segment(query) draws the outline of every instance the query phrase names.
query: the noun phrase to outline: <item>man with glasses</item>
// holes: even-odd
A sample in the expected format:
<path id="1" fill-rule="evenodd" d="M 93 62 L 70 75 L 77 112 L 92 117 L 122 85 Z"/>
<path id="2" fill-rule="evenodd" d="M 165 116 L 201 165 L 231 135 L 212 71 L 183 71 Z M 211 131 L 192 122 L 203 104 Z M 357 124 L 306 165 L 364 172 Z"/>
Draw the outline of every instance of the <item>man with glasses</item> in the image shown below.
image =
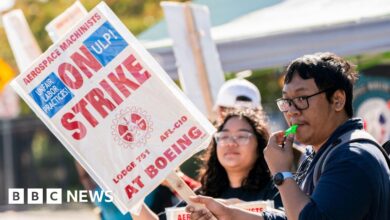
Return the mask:
<path id="1" fill-rule="evenodd" d="M 204 203 L 208 209 L 197 209 L 190 206 L 186 209 L 191 212 L 191 219 L 210 219 L 216 217 L 223 220 L 234 219 L 306 219 L 381 220 L 390 220 L 390 170 L 385 157 L 378 146 L 366 140 L 362 140 L 341 144 L 341 136 L 346 133 L 364 129 L 361 119 L 353 118 L 352 99 L 353 84 L 357 78 L 353 65 L 341 58 L 331 53 L 319 53 L 312 55 L 307 55 L 293 61 L 287 68 L 283 91 L 283 97 L 277 100 L 277 105 L 284 115 L 289 125 L 298 125 L 296 135 L 289 135 L 285 141 L 283 130 L 272 135 L 264 152 L 265 158 L 281 195 L 285 209 L 285 213 L 280 214 L 265 212 L 260 216 L 228 207 L 208 197 L 194 197 L 194 202 Z M 313 154 L 303 162 L 295 176 L 290 171 L 293 158 L 292 153 L 292 143 L 295 139 L 302 143 L 313 147 Z M 333 152 L 328 156 L 319 176 L 315 175 L 316 165 L 327 150 L 337 146 Z"/>

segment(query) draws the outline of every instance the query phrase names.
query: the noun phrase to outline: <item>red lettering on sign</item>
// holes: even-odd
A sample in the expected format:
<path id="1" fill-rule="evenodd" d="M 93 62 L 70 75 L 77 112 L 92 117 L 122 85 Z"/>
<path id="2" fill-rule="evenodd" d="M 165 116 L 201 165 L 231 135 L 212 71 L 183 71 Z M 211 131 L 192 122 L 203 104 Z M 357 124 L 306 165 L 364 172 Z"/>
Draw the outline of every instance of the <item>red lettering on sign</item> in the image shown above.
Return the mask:
<path id="1" fill-rule="evenodd" d="M 167 166 L 168 162 L 164 157 L 158 157 L 155 161 L 156 168 L 157 166 L 159 169 L 163 169 Z"/>
<path id="2" fill-rule="evenodd" d="M 113 73 L 109 73 L 108 77 L 111 81 L 125 97 L 127 97 L 131 94 L 129 90 L 125 87 L 131 88 L 133 90 L 134 90 L 138 89 L 139 85 L 134 82 L 130 79 L 126 77 L 123 71 L 122 66 L 119 66 L 115 69 L 116 75 Z"/>
<path id="3" fill-rule="evenodd" d="M 163 153 L 166 158 L 170 161 L 173 161 L 174 158 L 175 160 L 176 156 L 172 150 L 168 148 L 164 153 Z"/>
<path id="4" fill-rule="evenodd" d="M 72 64 L 68 63 L 63 63 L 59 65 L 58 69 L 58 73 L 62 81 L 68 86 L 73 89 L 79 89 L 83 84 L 83 79 L 80 73 Z M 71 75 L 70 77 L 68 74 L 69 72 Z"/>
<path id="5" fill-rule="evenodd" d="M 29 83 L 33 80 L 41 73 L 52 63 L 61 55 L 60 51 L 57 50 L 59 49 L 55 49 L 38 64 L 34 67 L 32 69 L 28 75 L 23 79 L 25 84 L 27 85 Z"/>
<path id="6" fill-rule="evenodd" d="M 190 146 L 192 142 L 187 135 L 183 135 L 182 138 L 181 137 L 178 141 L 177 139 L 177 144 L 179 145 L 182 150 L 184 150 L 189 146 Z"/>
<path id="7" fill-rule="evenodd" d="M 132 181 L 132 184 L 136 184 L 137 185 L 137 186 L 135 186 L 129 184 L 125 187 L 125 191 L 129 199 L 131 199 L 133 195 L 134 194 L 140 191 L 136 188 L 138 186 L 140 188 L 140 189 L 144 187 L 144 185 L 142 181 L 141 182 L 141 178 L 142 177 L 138 176 Z"/>
<path id="8" fill-rule="evenodd" d="M 76 65 L 81 69 L 88 78 L 91 78 L 93 75 L 90 70 L 91 69 L 95 72 L 99 71 L 102 67 L 102 66 L 97 60 L 89 51 L 84 45 L 79 48 L 82 53 L 78 53 L 77 50 L 73 55 L 72 53 L 71 58 Z"/>
<path id="9" fill-rule="evenodd" d="M 183 151 L 181 150 L 180 149 L 176 144 L 175 144 L 171 145 L 171 148 L 178 154 L 179 154 Z"/>
<path id="10" fill-rule="evenodd" d="M 111 87 L 107 81 L 103 79 L 99 84 L 101 85 L 101 86 L 115 102 L 118 105 L 122 103 L 123 101 L 123 100 L 115 90 Z"/>
<path id="11" fill-rule="evenodd" d="M 176 220 L 190 220 L 190 214 L 188 213 L 184 213 L 186 214 L 180 214 L 178 215 L 178 219 Z"/>
<path id="12" fill-rule="evenodd" d="M 138 63 L 138 62 L 134 56 L 135 55 L 130 55 L 123 63 L 123 64 L 126 68 L 134 77 L 138 82 L 138 83 L 143 84 L 146 80 L 150 78 L 151 74 L 147 71 L 145 69 L 141 75 L 141 72 L 143 69 L 142 65 Z"/>
<path id="13" fill-rule="evenodd" d="M 104 93 L 99 88 L 95 88 L 91 90 L 85 97 L 91 104 L 100 115 L 104 118 L 108 115 L 108 112 L 103 108 L 106 107 L 109 111 L 113 111 L 115 109 L 115 105 L 108 99 L 104 97 Z"/>
<path id="14" fill-rule="evenodd" d="M 77 140 L 79 140 L 86 136 L 86 131 L 87 131 L 85 126 L 79 121 L 71 121 L 75 116 L 74 114 L 67 112 L 69 113 L 64 114 L 61 119 L 61 122 L 64 127 L 65 128 L 69 130 L 79 130 L 72 134 L 72 137 Z"/>
<path id="15" fill-rule="evenodd" d="M 154 165 L 152 165 L 148 166 L 145 170 L 145 172 L 152 180 L 158 173 L 158 171 Z"/>
<path id="16" fill-rule="evenodd" d="M 113 179 L 114 183 L 116 184 L 122 179 L 129 173 L 133 170 L 134 167 L 136 167 L 136 164 L 134 162 L 130 162 L 130 164 L 126 166 L 126 168 L 122 170 L 119 174 L 116 175 L 116 178 Z"/>
<path id="17" fill-rule="evenodd" d="M 164 151 L 163 155 L 156 158 L 156 159 L 153 164 L 150 165 L 144 170 L 147 175 L 152 179 L 156 176 L 158 175 L 159 171 L 166 168 L 168 164 L 168 162 L 172 162 L 180 153 L 193 143 L 190 139 L 190 138 L 194 140 L 195 139 L 199 138 L 203 132 L 195 126 L 193 127 L 192 127 L 188 130 L 187 134 L 182 135 L 182 137 L 177 140 L 175 144 L 171 145 L 171 147 Z M 176 146 L 179 145 L 181 149 L 180 149 Z M 171 150 L 173 149 L 174 151 Z"/>
<path id="18" fill-rule="evenodd" d="M 196 139 L 200 137 L 203 133 L 201 130 L 196 127 L 191 127 L 188 133 L 188 134 L 191 139 Z"/>
<path id="19" fill-rule="evenodd" d="M 106 79 L 102 79 L 99 83 L 100 88 L 93 88 L 77 103 L 71 108 L 71 114 L 73 117 L 69 118 L 70 115 L 64 116 L 66 127 L 64 126 L 65 129 L 72 131 L 74 128 L 67 124 L 78 121 L 74 119 L 79 113 L 92 127 L 96 127 L 99 123 L 99 120 L 105 118 L 121 104 L 122 104 L 125 98 L 131 95 L 130 90 L 136 91 L 151 76 L 138 62 L 132 54 L 121 63 L 115 69 L 115 71 L 108 74 Z M 81 53 L 74 53 L 72 56 L 72 60 L 76 63 L 77 67 L 69 63 L 64 63 L 59 66 L 59 75 L 63 82 L 72 89 L 78 89 L 82 87 L 83 83 L 83 77 L 78 67 L 82 70 L 88 79 L 94 75 L 90 70 L 97 71 L 101 69 L 101 65 L 96 63 L 97 61 L 86 51 L 85 47 L 80 47 Z M 83 135 L 77 136 L 72 136 L 75 140 L 79 140 L 86 136 L 83 132 Z M 131 78 L 135 78 L 138 83 L 137 83 Z M 125 72 L 123 66 L 127 67 Z"/>
<path id="20" fill-rule="evenodd" d="M 96 119 L 89 111 L 86 107 L 88 104 L 89 103 L 84 100 L 85 99 L 81 99 L 76 105 L 72 107 L 72 110 L 76 113 L 81 113 L 88 122 L 94 127 L 98 125 L 98 121 Z"/>

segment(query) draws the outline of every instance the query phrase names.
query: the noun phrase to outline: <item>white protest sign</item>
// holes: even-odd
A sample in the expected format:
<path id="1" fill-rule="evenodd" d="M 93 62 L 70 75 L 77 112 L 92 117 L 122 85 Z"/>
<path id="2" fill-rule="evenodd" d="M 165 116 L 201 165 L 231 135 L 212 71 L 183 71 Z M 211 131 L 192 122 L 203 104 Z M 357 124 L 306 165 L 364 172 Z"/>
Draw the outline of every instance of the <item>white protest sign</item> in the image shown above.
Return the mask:
<path id="1" fill-rule="evenodd" d="M 225 80 L 223 70 L 215 44 L 211 37 L 210 29 L 211 29 L 209 10 L 206 6 L 186 3 L 161 2 L 167 22 L 169 33 L 174 42 L 173 45 L 174 54 L 177 61 L 179 77 L 184 92 L 195 105 L 205 114 L 211 115 L 211 109 L 216 99 L 219 90 Z"/>
<path id="2" fill-rule="evenodd" d="M 265 211 L 266 208 L 274 208 L 274 201 L 270 200 L 266 200 L 268 201 L 259 201 L 247 202 L 239 203 L 232 205 L 231 206 L 247 210 L 253 212 L 260 213 L 264 211 Z"/>
<path id="3" fill-rule="evenodd" d="M 77 1 L 74 3 L 62 13 L 50 22 L 45 28 L 49 35 L 49 36 L 53 42 L 57 41 L 61 36 L 64 36 L 69 29 L 80 21 L 83 17 L 87 15 L 88 13 L 87 11 L 79 1 Z"/>
<path id="4" fill-rule="evenodd" d="M 4 28 L 9 42 L 18 66 L 20 71 L 24 71 L 27 67 L 31 65 L 32 61 L 34 60 L 42 53 L 30 29 L 22 11 L 23 10 L 17 9 L 19 10 L 13 10 L 2 16 Z"/>
<path id="5" fill-rule="evenodd" d="M 265 201 L 262 201 L 244 202 L 232 205 L 230 206 L 235 207 L 253 212 L 260 213 L 264 211 L 268 208 L 274 208 L 274 202 L 269 200 Z M 189 213 L 185 211 L 185 207 L 181 207 L 179 208 L 166 208 L 166 214 L 167 220 L 190 220 L 190 213 Z"/>
<path id="6" fill-rule="evenodd" d="M 11 85 L 70 152 L 105 191 L 112 191 L 115 205 L 123 212 L 128 211 L 156 187 L 170 172 L 203 147 L 207 146 L 215 129 L 210 123 L 183 94 L 159 65 L 120 21 L 103 1 L 96 7 L 64 36 L 53 45 L 23 73 L 13 81 Z"/>

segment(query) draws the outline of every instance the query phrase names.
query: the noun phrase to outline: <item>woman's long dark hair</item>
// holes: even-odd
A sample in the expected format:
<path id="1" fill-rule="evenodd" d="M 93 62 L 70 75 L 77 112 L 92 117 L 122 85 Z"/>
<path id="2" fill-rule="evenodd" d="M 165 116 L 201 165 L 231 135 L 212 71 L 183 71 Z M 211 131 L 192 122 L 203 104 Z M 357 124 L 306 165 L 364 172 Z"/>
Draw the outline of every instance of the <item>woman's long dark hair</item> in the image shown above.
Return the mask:
<path id="1" fill-rule="evenodd" d="M 264 158 L 263 151 L 267 144 L 268 143 L 269 135 L 266 122 L 265 117 L 262 111 L 256 111 L 248 109 L 243 110 L 236 110 L 228 113 L 224 120 L 217 128 L 218 132 L 222 130 L 228 120 L 234 117 L 244 118 L 249 123 L 253 130 L 257 140 L 258 145 L 257 148 L 257 159 L 254 165 L 250 171 L 247 177 L 243 179 L 242 186 L 243 188 L 249 190 L 260 190 L 268 184 L 271 178 L 269 169 Z M 206 152 L 201 158 L 203 163 L 203 167 L 200 171 L 201 180 L 200 181 L 202 185 L 200 192 L 201 194 L 213 197 L 219 197 L 224 190 L 229 187 L 229 180 L 226 171 L 218 160 L 216 147 L 217 143 L 213 140 Z"/>

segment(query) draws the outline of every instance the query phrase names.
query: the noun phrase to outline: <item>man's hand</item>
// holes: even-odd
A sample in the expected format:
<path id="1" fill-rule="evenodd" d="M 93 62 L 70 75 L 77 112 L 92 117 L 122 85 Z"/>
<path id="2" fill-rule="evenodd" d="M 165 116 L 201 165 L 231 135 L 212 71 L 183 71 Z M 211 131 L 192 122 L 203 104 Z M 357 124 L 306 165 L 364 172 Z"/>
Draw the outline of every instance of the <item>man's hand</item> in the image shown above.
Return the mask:
<path id="1" fill-rule="evenodd" d="M 190 198 L 192 202 L 204 204 L 206 208 L 197 209 L 193 206 L 189 205 L 186 209 L 187 212 L 191 213 L 191 220 L 213 220 L 217 219 L 222 220 L 233 220 L 237 219 L 246 220 L 264 220 L 260 213 L 256 213 L 250 212 L 239 208 L 229 207 L 221 202 L 217 200 L 210 197 L 200 196 L 197 196 Z"/>
<path id="2" fill-rule="evenodd" d="M 290 171 L 292 167 L 294 157 L 292 147 L 294 139 L 294 135 L 290 135 L 285 139 L 283 130 L 272 134 L 270 138 L 267 146 L 264 150 L 264 156 L 272 175 L 278 172 Z"/>
<path id="3" fill-rule="evenodd" d="M 264 150 L 264 156 L 272 175 L 278 172 L 290 171 L 293 163 L 293 154 L 292 145 L 294 140 L 294 136 L 290 135 L 286 138 L 284 138 L 284 132 L 280 131 L 272 134 L 270 138 L 267 146 Z M 300 213 L 305 206 L 310 202 L 310 198 L 303 192 L 301 190 L 297 184 L 293 179 L 287 179 L 282 185 L 278 186 L 279 191 L 282 198 L 283 204 L 286 211 L 286 215 L 288 219 L 298 219 Z M 282 142 L 285 142 L 283 148 L 282 146 Z"/>
<path id="4" fill-rule="evenodd" d="M 205 208 L 195 208 L 194 206 L 190 205 L 187 206 L 186 209 L 187 212 L 191 213 L 191 220 L 210 220 L 214 219 L 225 220 L 231 220 L 233 219 L 231 215 L 230 214 L 230 208 L 229 208 L 222 203 L 210 197 L 202 196 L 193 196 L 195 197 L 190 197 L 190 198 L 192 202 L 197 203 L 203 204 L 207 207 Z"/>

